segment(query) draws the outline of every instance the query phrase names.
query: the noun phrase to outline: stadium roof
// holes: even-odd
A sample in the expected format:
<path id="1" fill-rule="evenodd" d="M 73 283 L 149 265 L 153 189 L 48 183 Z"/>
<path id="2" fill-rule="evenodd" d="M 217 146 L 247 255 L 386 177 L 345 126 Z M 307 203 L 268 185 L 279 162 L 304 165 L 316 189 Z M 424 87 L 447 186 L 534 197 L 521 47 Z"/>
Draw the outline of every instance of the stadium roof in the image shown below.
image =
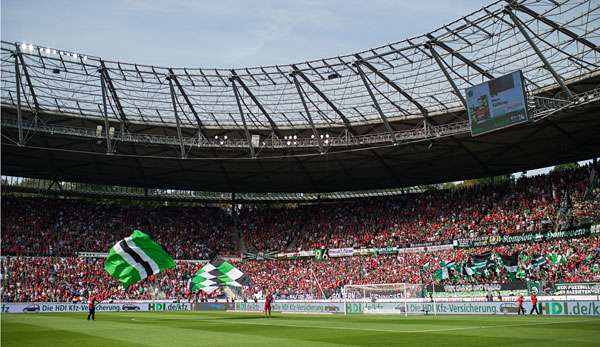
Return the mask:
<path id="1" fill-rule="evenodd" d="M 269 66 L 226 70 L 202 68 L 169 68 L 110 61 L 79 53 L 21 43 L 2 42 L 2 174 L 119 185 L 233 192 L 285 191 L 290 192 L 338 191 L 410 186 L 518 171 L 597 156 L 600 152 L 598 132 L 599 8 L 594 1 L 573 0 L 564 2 L 527 0 L 516 2 L 498 2 L 424 35 L 350 55 L 279 66 Z M 516 70 L 524 71 L 532 123 L 477 137 L 470 136 L 462 93 L 463 89 Z"/>

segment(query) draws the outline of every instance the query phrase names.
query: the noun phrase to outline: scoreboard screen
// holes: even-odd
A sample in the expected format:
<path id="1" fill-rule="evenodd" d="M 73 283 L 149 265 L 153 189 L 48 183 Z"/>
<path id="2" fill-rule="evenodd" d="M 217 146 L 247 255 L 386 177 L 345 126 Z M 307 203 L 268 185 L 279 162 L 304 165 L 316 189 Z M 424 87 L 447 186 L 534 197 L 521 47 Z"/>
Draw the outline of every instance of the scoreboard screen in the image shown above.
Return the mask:
<path id="1" fill-rule="evenodd" d="M 470 126 L 472 136 L 476 136 L 507 127 L 529 121 L 527 113 L 527 107 L 523 76 L 520 70 L 512 73 L 483 83 L 466 89 L 466 99 Z"/>

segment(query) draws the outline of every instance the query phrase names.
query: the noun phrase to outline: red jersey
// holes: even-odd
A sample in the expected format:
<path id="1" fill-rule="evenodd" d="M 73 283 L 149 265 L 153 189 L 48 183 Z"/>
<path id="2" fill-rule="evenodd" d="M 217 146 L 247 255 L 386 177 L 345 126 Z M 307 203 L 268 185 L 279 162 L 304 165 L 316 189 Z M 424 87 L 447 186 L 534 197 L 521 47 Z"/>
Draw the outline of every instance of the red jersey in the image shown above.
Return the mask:
<path id="1" fill-rule="evenodd" d="M 523 297 L 521 296 L 519 296 L 517 301 L 520 307 L 523 303 Z"/>
<path id="2" fill-rule="evenodd" d="M 537 297 L 534 293 L 531 297 L 531 301 L 533 305 L 536 305 L 537 303 Z"/>
<path id="3" fill-rule="evenodd" d="M 270 306 L 273 300 L 273 298 L 271 294 L 268 294 L 266 297 L 265 305 L 268 306 Z"/>
<path id="4" fill-rule="evenodd" d="M 96 301 L 96 297 L 92 296 L 91 295 L 88 299 L 88 307 L 89 309 L 93 309 L 95 306 Z"/>

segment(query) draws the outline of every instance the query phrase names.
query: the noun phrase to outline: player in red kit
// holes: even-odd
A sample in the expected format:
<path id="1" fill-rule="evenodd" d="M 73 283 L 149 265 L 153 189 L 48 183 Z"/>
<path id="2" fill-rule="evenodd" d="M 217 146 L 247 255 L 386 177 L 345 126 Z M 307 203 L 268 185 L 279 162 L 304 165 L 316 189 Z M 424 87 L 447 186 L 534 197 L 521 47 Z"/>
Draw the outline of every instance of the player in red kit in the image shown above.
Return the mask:
<path id="1" fill-rule="evenodd" d="M 523 295 L 519 295 L 518 300 L 517 298 L 518 306 L 518 315 L 522 314 L 525 315 L 525 310 L 523 306 L 523 302 L 524 300 Z"/>
<path id="2" fill-rule="evenodd" d="M 87 320 L 90 320 L 90 316 L 92 320 L 95 320 L 95 313 L 96 297 L 93 295 L 91 293 L 88 299 L 88 313 Z"/>
<path id="3" fill-rule="evenodd" d="M 530 315 L 532 315 L 534 311 L 539 315 L 540 313 L 537 306 L 537 296 L 535 292 L 533 292 L 531 296 L 532 308 L 530 312 Z"/>
<path id="4" fill-rule="evenodd" d="M 270 291 L 267 291 L 266 298 L 265 297 L 264 311 L 265 317 L 271 317 L 271 306 L 273 299 L 273 297 Z"/>

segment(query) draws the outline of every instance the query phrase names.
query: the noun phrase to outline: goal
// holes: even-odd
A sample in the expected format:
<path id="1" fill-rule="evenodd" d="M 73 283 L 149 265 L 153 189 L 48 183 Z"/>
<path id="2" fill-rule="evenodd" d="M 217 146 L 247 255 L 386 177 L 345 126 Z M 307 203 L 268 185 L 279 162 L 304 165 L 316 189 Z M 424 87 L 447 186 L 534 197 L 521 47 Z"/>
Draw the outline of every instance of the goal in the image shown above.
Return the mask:
<path id="1" fill-rule="evenodd" d="M 343 289 L 343 298 L 348 302 L 356 301 L 363 313 L 379 313 L 402 314 L 406 315 L 411 314 L 426 314 L 436 309 L 431 305 L 424 304 L 427 300 L 428 295 L 426 285 L 420 284 L 392 283 L 393 284 L 375 284 L 353 285 L 346 285 Z"/>

